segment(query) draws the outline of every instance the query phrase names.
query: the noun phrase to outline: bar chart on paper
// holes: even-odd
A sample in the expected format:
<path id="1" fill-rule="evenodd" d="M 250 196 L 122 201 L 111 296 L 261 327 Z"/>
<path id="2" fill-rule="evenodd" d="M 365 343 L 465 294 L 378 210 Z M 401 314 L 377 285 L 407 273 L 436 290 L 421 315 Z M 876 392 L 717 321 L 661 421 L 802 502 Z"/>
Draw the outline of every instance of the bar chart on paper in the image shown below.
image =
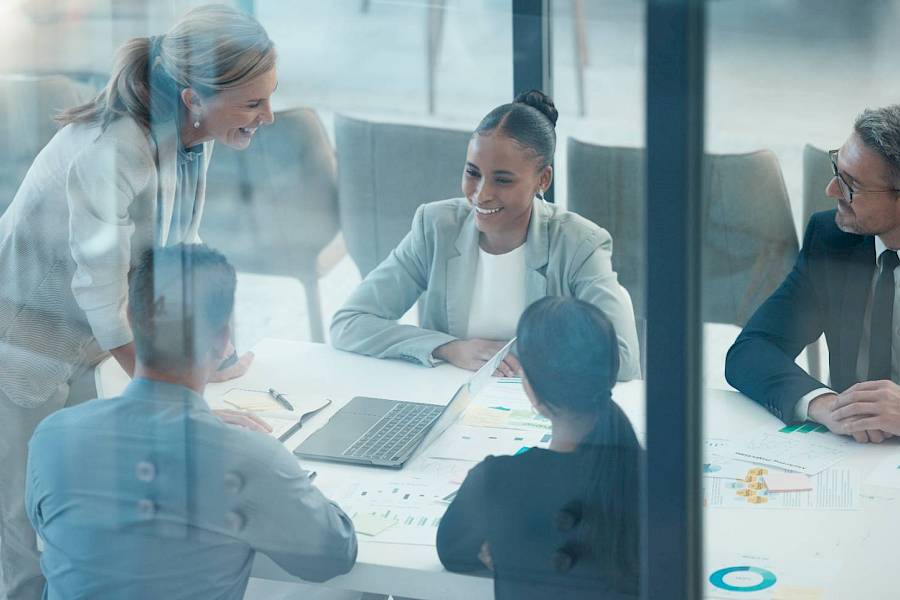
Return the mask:
<path id="1" fill-rule="evenodd" d="M 704 508 L 746 508 L 756 510 L 773 509 L 826 510 L 855 510 L 859 508 L 859 478 L 856 472 L 848 468 L 831 468 L 820 473 L 811 479 L 811 490 L 799 491 L 771 492 L 764 481 L 769 471 L 764 467 L 755 467 L 748 469 L 745 480 L 736 480 L 703 478 Z"/>
<path id="2" fill-rule="evenodd" d="M 374 477 L 361 477 L 347 483 L 330 495 L 352 519 L 357 526 L 358 532 L 364 534 L 360 541 L 373 541 L 385 543 L 424 545 L 434 545 L 438 525 L 446 507 L 444 499 L 458 488 L 459 483 L 454 481 L 436 482 L 403 475 L 385 480 Z"/>

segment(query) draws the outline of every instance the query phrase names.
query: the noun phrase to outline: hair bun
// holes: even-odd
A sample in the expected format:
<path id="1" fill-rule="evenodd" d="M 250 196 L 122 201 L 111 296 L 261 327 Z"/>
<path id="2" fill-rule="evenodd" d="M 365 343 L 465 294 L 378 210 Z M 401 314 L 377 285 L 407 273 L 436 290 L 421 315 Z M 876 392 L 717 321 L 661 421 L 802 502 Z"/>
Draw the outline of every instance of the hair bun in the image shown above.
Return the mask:
<path id="1" fill-rule="evenodd" d="M 554 127 L 558 119 L 558 111 L 555 106 L 552 99 L 546 94 L 539 90 L 534 89 L 518 94 L 514 99 L 514 103 L 521 103 L 533 107 L 546 116 Z"/>

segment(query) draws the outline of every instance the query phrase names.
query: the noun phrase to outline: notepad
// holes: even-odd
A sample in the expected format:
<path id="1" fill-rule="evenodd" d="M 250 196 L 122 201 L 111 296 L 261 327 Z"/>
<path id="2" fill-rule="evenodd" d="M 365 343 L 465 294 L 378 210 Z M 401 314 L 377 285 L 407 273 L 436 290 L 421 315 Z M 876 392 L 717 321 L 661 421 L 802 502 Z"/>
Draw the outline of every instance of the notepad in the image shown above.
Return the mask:
<path id="1" fill-rule="evenodd" d="M 284 409 L 276 400 L 271 397 L 267 391 L 236 388 L 232 388 L 221 396 L 221 400 L 230 406 L 240 410 L 244 410 L 254 412 L 270 411 Z"/>

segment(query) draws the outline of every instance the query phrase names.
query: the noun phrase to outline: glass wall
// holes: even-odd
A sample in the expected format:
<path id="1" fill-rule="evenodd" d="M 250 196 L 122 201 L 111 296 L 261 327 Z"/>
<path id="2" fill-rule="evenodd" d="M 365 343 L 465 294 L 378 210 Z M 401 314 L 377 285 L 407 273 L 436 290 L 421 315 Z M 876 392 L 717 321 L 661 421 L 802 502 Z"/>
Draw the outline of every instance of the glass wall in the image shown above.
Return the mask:
<path id="1" fill-rule="evenodd" d="M 897 83 L 892 76 L 891 28 L 900 7 L 896 2 L 839 3 L 771 2 L 744 3 L 725 1 L 707 3 L 706 86 L 706 164 L 703 205 L 703 309 L 706 326 L 704 504 L 706 593 L 719 598 L 747 592 L 781 595 L 890 597 L 889 580 L 881 570 L 886 564 L 881 551 L 893 526 L 881 530 L 881 514 L 892 506 L 875 475 L 884 447 L 854 442 L 841 426 L 807 402 L 832 390 L 839 393 L 862 378 L 856 369 L 862 331 L 891 330 L 890 322 L 864 310 L 873 272 L 850 281 L 850 253 L 838 259 L 836 245 L 866 247 L 863 269 L 876 264 L 871 234 L 891 229 L 892 216 L 856 231 L 866 237 L 841 233 L 831 212 L 840 203 L 827 150 L 839 148 L 837 168 L 864 178 L 847 144 L 859 114 L 898 102 Z M 891 178 L 882 159 L 867 154 L 868 189 L 882 189 L 880 177 Z M 865 202 L 896 202 L 882 193 L 868 198 L 864 194 L 840 210 L 865 214 Z M 762 304 L 727 358 L 737 334 Z M 792 273 L 776 299 L 765 300 Z M 875 426 L 871 441 L 881 441 L 882 435 Z M 897 133 L 882 134 L 889 145 Z M 743 456 L 747 462 L 728 461 L 733 456 Z"/>
<path id="2" fill-rule="evenodd" d="M 513 4 L 505 0 L 233 2 L 258 20 L 198 2 L 11 2 L 3 6 L 0 77 L 4 129 L 0 237 L 0 552 L 7 600 L 53 595 L 175 597 L 470 598 L 639 593 L 643 408 L 641 361 L 642 8 L 624 3 L 553 3 L 547 15 L 559 45 L 556 108 L 540 96 L 471 136 L 483 116 L 514 98 Z M 549 295 L 583 298 L 579 303 L 528 305 Z M 541 200 L 554 182 L 557 207 Z M 577 205 L 586 219 L 567 217 L 564 208 Z"/>
<path id="3" fill-rule="evenodd" d="M 704 2 L 703 94 L 664 92 L 693 76 L 678 57 L 690 56 L 691 34 L 678 35 L 685 13 L 702 3 L 627 0 L 240 0 L 179 38 L 172 26 L 201 1 L 21 0 L 0 5 L 0 583 L 9 600 L 40 597 L 43 572 L 62 595 L 104 596 L 102 586 L 200 598 L 223 590 L 247 597 L 542 598 L 569 590 L 585 597 L 621 592 L 637 598 L 639 572 L 647 567 L 659 590 L 666 565 L 688 565 L 692 533 L 703 546 L 703 565 L 673 597 L 893 597 L 890 544 L 897 537 L 892 270 L 871 259 L 881 247 L 900 247 L 895 227 L 900 117 L 891 28 L 900 16 L 900 1 L 805 3 L 802 0 Z M 545 28 L 549 63 L 523 66 L 545 81 L 557 115 L 545 106 L 491 123 L 473 136 L 483 117 L 521 92 L 513 80 L 523 65 L 514 45 L 522 27 Z M 691 375 L 657 369 L 647 358 L 692 357 L 692 332 L 702 347 L 701 393 L 689 394 Z M 651 456 L 703 454 L 688 470 L 666 473 Z M 655 265 L 683 273 L 654 298 L 647 280 Z M 97 96 L 119 67 L 115 51 L 131 41 L 130 66 L 106 96 Z M 668 111 L 679 140 L 660 140 L 649 123 Z M 690 180 L 692 131 L 703 131 L 696 192 Z M 690 405 L 696 399 L 704 416 L 701 440 L 691 433 Z M 697 243 L 700 255 L 686 266 L 676 251 Z M 543 296 L 580 298 L 584 303 L 538 304 Z M 646 493 L 661 481 L 674 482 L 670 496 Z M 658 327 L 691 322 L 699 314 L 698 331 Z M 670 376 L 678 389 L 646 393 Z M 538 10 L 514 32 L 514 15 Z M 677 220 L 696 211 L 699 231 Z M 196 250 L 201 241 L 225 256 Z"/>

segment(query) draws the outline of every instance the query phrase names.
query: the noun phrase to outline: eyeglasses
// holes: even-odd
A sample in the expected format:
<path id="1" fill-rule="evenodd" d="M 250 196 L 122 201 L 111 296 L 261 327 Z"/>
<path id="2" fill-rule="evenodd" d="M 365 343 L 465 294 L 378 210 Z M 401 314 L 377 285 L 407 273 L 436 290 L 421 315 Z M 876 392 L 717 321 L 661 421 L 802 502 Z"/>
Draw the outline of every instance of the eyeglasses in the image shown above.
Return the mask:
<path id="1" fill-rule="evenodd" d="M 849 203 L 853 203 L 854 194 L 869 193 L 876 193 L 895 192 L 900 191 L 900 189 L 895 188 L 872 190 L 854 189 L 844 178 L 840 172 L 837 165 L 838 149 L 828 151 L 831 162 L 833 171 L 833 177 L 837 179 L 843 198 Z"/>

